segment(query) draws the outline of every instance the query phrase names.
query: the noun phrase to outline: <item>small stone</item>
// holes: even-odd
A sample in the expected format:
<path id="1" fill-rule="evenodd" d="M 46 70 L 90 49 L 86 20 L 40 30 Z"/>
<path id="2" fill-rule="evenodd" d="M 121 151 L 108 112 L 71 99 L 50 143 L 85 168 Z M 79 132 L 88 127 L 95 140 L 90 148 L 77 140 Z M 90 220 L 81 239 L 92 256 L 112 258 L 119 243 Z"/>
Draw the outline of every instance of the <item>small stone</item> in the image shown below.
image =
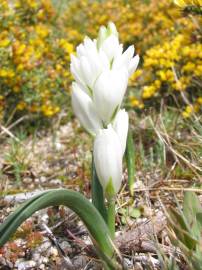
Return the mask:
<path id="1" fill-rule="evenodd" d="M 72 249 L 70 245 L 67 241 L 64 241 L 60 243 L 60 246 L 63 251 L 67 254 L 67 253 L 71 253 Z"/>
<path id="2" fill-rule="evenodd" d="M 76 269 L 81 269 L 85 267 L 87 263 L 87 261 L 85 257 L 83 256 L 76 256 L 78 257 L 74 257 L 73 261 L 73 265 L 74 265 Z"/>
<path id="3" fill-rule="evenodd" d="M 38 247 L 36 248 L 35 253 L 39 253 L 40 254 L 44 252 L 46 253 L 47 251 L 51 246 L 51 242 L 48 241 L 43 243 Z"/>
<path id="4" fill-rule="evenodd" d="M 62 183 L 60 179 L 52 179 L 49 183 L 52 185 L 60 186 Z"/>
<path id="5" fill-rule="evenodd" d="M 62 145 L 58 140 L 57 143 L 56 141 L 54 145 L 56 150 L 59 151 L 63 150 L 64 149 L 64 145 Z"/>
<path id="6" fill-rule="evenodd" d="M 45 264 L 40 264 L 39 269 L 41 270 L 45 270 Z"/>
<path id="7" fill-rule="evenodd" d="M 58 256 L 58 252 L 57 248 L 53 247 L 50 247 L 48 251 L 47 256 L 56 257 Z"/>
<path id="8" fill-rule="evenodd" d="M 28 184 L 32 183 L 33 180 L 30 178 L 24 178 L 23 181 L 23 183 Z"/>
<path id="9" fill-rule="evenodd" d="M 44 183 L 48 180 L 47 179 L 45 176 L 41 176 L 40 178 L 40 182 L 43 183 Z"/>
<path id="10" fill-rule="evenodd" d="M 28 261 L 23 261 L 19 262 L 19 261 L 16 262 L 16 266 L 18 270 L 22 270 L 31 269 L 36 266 L 36 262 L 32 260 Z"/>

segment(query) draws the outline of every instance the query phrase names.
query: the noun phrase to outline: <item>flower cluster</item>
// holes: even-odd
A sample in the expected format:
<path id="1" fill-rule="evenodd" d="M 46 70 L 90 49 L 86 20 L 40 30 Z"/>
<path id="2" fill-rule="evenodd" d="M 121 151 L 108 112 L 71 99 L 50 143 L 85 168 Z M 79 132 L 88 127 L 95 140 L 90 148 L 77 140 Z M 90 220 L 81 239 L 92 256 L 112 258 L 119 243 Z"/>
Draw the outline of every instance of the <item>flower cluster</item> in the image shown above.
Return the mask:
<path id="1" fill-rule="evenodd" d="M 172 100 L 172 105 L 177 106 L 174 100 L 178 100 L 182 107 L 186 106 L 181 99 L 180 91 L 184 91 L 188 96 L 193 104 L 197 98 L 201 98 L 201 47 L 201 37 L 200 30 L 201 18 L 198 17 L 191 20 L 187 17 L 183 17 L 180 9 L 171 1 L 162 0 L 162 1 L 153 0 L 149 1 L 130 1 L 118 0 L 94 1 L 85 0 L 81 1 L 72 1 L 69 6 L 64 16 L 68 16 L 65 26 L 69 32 L 74 28 L 74 39 L 79 42 L 83 37 L 84 32 L 94 38 L 98 29 L 102 24 L 106 24 L 108 20 L 113 20 L 116 24 L 119 31 L 121 40 L 127 49 L 128 44 L 136 44 L 137 51 L 143 56 L 142 67 L 130 79 L 129 105 L 135 108 L 142 109 L 150 106 L 159 105 L 159 101 L 163 98 L 167 102 Z M 69 15 L 74 13 L 74 17 Z M 195 3 L 200 1 L 192 1 Z M 78 25 L 78 28 L 73 27 Z"/>
<path id="2" fill-rule="evenodd" d="M 29 112 L 41 114 L 48 117 L 55 115 L 60 109 L 62 102 L 67 94 L 71 78 L 67 68 L 70 61 L 70 55 L 73 51 L 73 45 L 68 42 L 67 35 L 63 30 L 58 34 L 56 34 L 57 20 L 53 25 L 53 20 L 56 14 L 50 0 L 0 0 L 0 70 L 0 118 L 7 117 L 14 112 L 20 114 Z"/>
<path id="3" fill-rule="evenodd" d="M 86 36 L 83 43 L 78 46 L 76 51 L 77 55 L 71 55 L 71 71 L 75 80 L 72 85 L 72 104 L 75 114 L 78 118 L 85 129 L 95 137 L 94 148 L 94 160 L 97 173 L 105 192 L 108 197 L 115 195 L 120 188 L 122 175 L 122 159 L 125 151 L 128 128 L 128 115 L 124 109 L 120 109 L 127 86 L 129 77 L 133 74 L 137 67 L 139 60 L 139 55 L 134 56 L 134 46 L 130 46 L 127 50 L 123 52 L 123 45 L 119 43 L 118 33 L 114 24 L 110 22 L 107 27 L 101 26 L 97 40 L 92 40 Z"/>
<path id="4" fill-rule="evenodd" d="M 182 98 L 180 92 L 185 92 L 190 101 L 201 98 L 202 76 L 202 45 L 199 43 L 192 43 L 185 35 L 179 34 L 171 40 L 167 41 L 160 45 L 153 47 L 147 51 L 144 60 L 143 69 L 142 67 L 141 74 L 142 78 L 135 82 L 141 84 L 142 79 L 142 91 L 140 100 L 145 103 L 154 104 L 164 97 L 168 98 L 174 94 L 181 104 Z M 200 106 L 192 106 L 197 108 L 195 112 L 200 111 Z"/>

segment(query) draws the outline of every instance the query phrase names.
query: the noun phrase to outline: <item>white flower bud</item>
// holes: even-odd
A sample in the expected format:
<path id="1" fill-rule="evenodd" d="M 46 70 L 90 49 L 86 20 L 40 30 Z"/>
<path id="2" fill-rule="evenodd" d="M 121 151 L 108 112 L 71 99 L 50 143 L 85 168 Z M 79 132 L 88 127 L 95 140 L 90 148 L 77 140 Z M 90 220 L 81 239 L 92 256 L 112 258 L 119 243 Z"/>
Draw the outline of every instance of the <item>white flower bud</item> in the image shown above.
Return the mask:
<path id="1" fill-rule="evenodd" d="M 95 139 L 93 153 L 94 157 L 94 161 L 97 175 L 105 193 L 106 197 L 113 197 L 119 190 L 121 185 L 122 177 L 122 150 L 120 141 L 118 136 L 114 129 L 109 125 L 107 129 L 100 130 Z"/>

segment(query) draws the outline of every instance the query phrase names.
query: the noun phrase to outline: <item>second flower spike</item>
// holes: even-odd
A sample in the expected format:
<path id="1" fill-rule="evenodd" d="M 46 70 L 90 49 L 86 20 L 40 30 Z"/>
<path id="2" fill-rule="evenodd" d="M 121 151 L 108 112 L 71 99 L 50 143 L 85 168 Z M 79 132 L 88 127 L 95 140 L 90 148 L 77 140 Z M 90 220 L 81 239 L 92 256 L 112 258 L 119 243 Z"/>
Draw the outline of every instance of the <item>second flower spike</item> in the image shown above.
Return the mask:
<path id="1" fill-rule="evenodd" d="M 100 130 L 95 139 L 93 153 L 94 157 L 94 161 L 96 170 L 100 183 L 107 198 L 110 198 L 116 195 L 119 190 L 121 186 L 122 176 L 122 149 L 120 140 L 118 135 L 110 124 L 107 129 Z"/>

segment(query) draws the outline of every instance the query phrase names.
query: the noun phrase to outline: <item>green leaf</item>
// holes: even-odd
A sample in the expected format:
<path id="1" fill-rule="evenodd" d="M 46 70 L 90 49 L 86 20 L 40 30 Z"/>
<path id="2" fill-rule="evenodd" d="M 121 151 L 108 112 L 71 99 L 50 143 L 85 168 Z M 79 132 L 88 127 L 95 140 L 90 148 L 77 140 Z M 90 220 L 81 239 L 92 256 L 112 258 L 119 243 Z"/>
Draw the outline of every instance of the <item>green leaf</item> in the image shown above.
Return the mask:
<path id="1" fill-rule="evenodd" d="M 197 214 L 196 212 L 196 217 L 197 221 L 200 225 L 202 228 L 202 212 L 198 212 Z"/>
<path id="2" fill-rule="evenodd" d="M 189 227 L 191 233 L 193 237 L 199 240 L 200 238 L 200 234 L 201 228 L 200 223 L 197 222 L 196 215 L 198 212 L 202 212 L 202 210 L 200 202 L 196 194 L 193 192 L 187 191 L 189 192 L 185 192 L 184 200 L 183 205 L 183 213 L 185 217 L 187 223 Z"/>
<path id="3" fill-rule="evenodd" d="M 121 220 L 122 224 L 125 224 L 132 219 L 135 219 L 141 216 L 142 213 L 140 209 L 138 208 L 134 208 L 133 206 L 129 206 L 126 208 L 120 208 L 118 211 L 118 212 L 121 216 Z"/>
<path id="4" fill-rule="evenodd" d="M 138 208 L 129 207 L 129 216 L 133 218 L 139 218 L 141 215 L 141 210 Z"/>
<path id="5" fill-rule="evenodd" d="M 179 241 L 180 241 L 187 247 L 191 250 L 195 249 L 198 242 L 193 236 L 190 232 L 188 227 L 184 219 L 184 217 L 173 208 L 170 208 L 168 214 L 169 212 L 169 224 L 170 226 L 174 231 Z"/>
<path id="6" fill-rule="evenodd" d="M 116 248 L 110 236 L 110 233 L 104 220 L 95 207 L 81 194 L 77 192 L 64 189 L 60 189 L 58 190 L 51 190 L 44 192 L 39 195 L 32 198 L 22 205 L 15 211 L 10 215 L 4 223 L 0 225 L 0 246 L 4 245 L 14 233 L 20 225 L 34 213 L 39 210 L 47 207 L 63 205 L 68 207 L 72 210 L 79 216 L 86 226 L 91 236 L 98 253 L 104 261 L 106 265 L 107 269 L 115 270 L 122 269 L 122 265 L 118 263 L 116 259 L 120 258 Z"/>
<path id="7" fill-rule="evenodd" d="M 95 206 L 102 216 L 104 219 L 106 223 L 107 221 L 107 211 L 105 205 L 105 201 L 103 191 L 103 189 L 99 181 L 96 171 L 93 159 L 93 155 L 92 157 L 92 180 L 91 184 L 92 192 L 92 202 L 94 206 Z"/>
<path id="8" fill-rule="evenodd" d="M 133 196 L 134 192 L 134 188 L 135 174 L 135 152 L 133 138 L 131 130 L 129 130 L 128 133 L 126 149 L 126 159 L 128 174 L 128 182 L 130 194 Z"/>

